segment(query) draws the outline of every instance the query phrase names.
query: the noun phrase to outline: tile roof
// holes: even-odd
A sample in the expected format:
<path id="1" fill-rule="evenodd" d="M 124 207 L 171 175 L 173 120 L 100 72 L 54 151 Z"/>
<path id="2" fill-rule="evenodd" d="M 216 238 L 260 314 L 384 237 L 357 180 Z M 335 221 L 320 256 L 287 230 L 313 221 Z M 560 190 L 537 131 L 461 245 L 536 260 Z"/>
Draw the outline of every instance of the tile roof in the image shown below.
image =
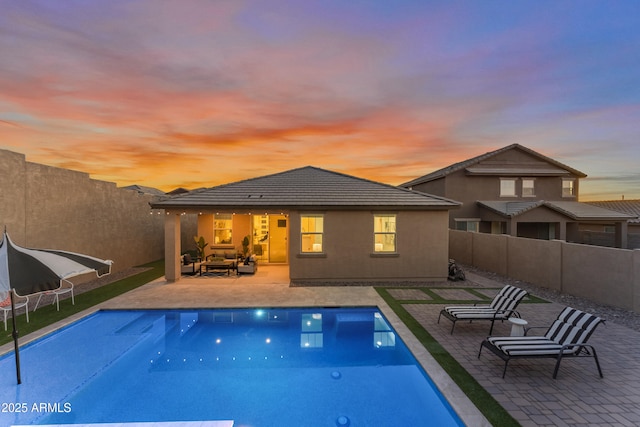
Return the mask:
<path id="1" fill-rule="evenodd" d="M 513 149 L 519 149 L 556 167 L 555 168 L 539 169 L 534 171 L 526 168 L 522 169 L 522 173 L 531 174 L 552 174 L 570 173 L 582 177 L 586 177 L 586 174 L 570 167 L 528 148 L 516 143 L 460 162 L 456 163 L 423 176 L 399 185 L 402 187 L 409 187 L 444 177 L 456 171 L 470 167 L 506 151 Z M 476 173 L 480 173 L 481 169 L 472 169 Z M 488 169 L 482 169 L 483 173 L 488 173 Z"/>
<path id="2" fill-rule="evenodd" d="M 477 201 L 478 204 L 502 215 L 513 217 L 517 216 L 525 212 L 543 205 L 544 201 L 515 202 L 503 201 Z"/>
<path id="3" fill-rule="evenodd" d="M 552 201 L 550 202 L 545 202 L 545 205 L 572 218 L 576 220 L 626 220 L 631 219 L 629 215 L 607 209 L 581 202 L 569 201 Z"/>
<path id="4" fill-rule="evenodd" d="M 608 209 L 623 213 L 628 214 L 635 218 L 629 220 L 629 223 L 640 224 L 640 199 L 630 200 L 622 200 L 600 201 L 584 202 L 592 205 Z"/>
<path id="5" fill-rule="evenodd" d="M 211 207 L 233 209 L 269 207 L 286 209 L 291 208 L 365 208 L 369 207 L 382 208 L 431 209 L 448 209 L 458 207 L 460 203 L 449 199 L 376 182 L 318 168 L 309 166 L 283 172 L 204 189 L 197 190 L 167 198 L 151 204 L 152 208 L 163 209 L 171 208 L 194 209 Z"/>
<path id="6" fill-rule="evenodd" d="M 609 220 L 614 221 L 627 220 L 632 218 L 630 215 L 591 205 L 587 203 L 570 201 L 549 201 L 539 200 L 526 202 L 518 201 L 477 201 L 478 204 L 495 212 L 508 217 L 515 217 L 525 212 L 539 207 L 544 206 L 569 217 L 575 220 Z"/>

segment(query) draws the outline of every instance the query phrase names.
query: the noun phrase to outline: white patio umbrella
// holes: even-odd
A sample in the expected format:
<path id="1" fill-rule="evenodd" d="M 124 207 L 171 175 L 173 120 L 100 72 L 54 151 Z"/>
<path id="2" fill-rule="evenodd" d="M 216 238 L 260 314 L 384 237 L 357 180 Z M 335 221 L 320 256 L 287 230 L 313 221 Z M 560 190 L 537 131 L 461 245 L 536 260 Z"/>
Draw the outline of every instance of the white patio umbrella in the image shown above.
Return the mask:
<path id="1" fill-rule="evenodd" d="M 0 246 L 0 292 L 9 293 L 11 297 L 13 331 L 12 335 L 15 349 L 17 382 L 21 384 L 18 339 L 15 317 L 14 292 L 18 295 L 23 296 L 57 289 L 62 286 L 62 281 L 78 275 L 94 272 L 100 277 L 110 273 L 113 261 L 70 252 L 45 249 L 30 249 L 21 247 L 14 244 L 9 237 L 5 229 Z"/>

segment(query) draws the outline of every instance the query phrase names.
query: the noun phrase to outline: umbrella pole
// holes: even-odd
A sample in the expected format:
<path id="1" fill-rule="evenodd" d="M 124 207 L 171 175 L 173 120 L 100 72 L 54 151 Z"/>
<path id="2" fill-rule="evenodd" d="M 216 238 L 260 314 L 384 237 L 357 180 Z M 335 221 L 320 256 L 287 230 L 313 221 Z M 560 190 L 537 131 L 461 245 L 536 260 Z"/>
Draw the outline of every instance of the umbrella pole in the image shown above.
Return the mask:
<path id="1" fill-rule="evenodd" d="M 15 306 L 14 299 L 14 293 L 11 289 L 10 293 L 12 313 L 12 323 L 13 327 L 12 336 L 14 341 L 14 345 L 16 365 L 16 370 L 17 384 L 21 384 L 21 375 L 19 350 L 18 339 L 19 333 L 16 326 Z M 28 307 L 25 308 L 28 309 Z"/>

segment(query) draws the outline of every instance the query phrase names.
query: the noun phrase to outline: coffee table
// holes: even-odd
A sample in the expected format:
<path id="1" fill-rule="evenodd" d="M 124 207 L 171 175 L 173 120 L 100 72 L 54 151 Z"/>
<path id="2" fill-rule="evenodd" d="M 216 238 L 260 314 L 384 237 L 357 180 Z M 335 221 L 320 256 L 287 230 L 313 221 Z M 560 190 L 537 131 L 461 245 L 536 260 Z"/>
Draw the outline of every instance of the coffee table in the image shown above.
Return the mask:
<path id="1" fill-rule="evenodd" d="M 224 260 L 220 260 L 208 261 L 201 264 L 200 269 L 200 275 L 206 274 L 206 273 L 219 270 L 226 270 L 228 275 L 230 276 L 231 270 L 235 269 L 235 260 Z"/>

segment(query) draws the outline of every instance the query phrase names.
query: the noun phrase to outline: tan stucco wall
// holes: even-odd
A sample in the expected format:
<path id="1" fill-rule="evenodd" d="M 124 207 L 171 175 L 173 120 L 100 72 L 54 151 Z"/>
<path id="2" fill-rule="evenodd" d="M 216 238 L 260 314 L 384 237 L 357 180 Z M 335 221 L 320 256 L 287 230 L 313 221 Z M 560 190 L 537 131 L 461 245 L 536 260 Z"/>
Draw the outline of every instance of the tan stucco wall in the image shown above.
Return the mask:
<path id="1" fill-rule="evenodd" d="M 163 258 L 164 250 L 163 215 L 152 214 L 149 206 L 152 196 L 116 187 L 115 183 L 93 180 L 85 173 L 27 162 L 24 155 L 0 149 L 0 225 L 6 225 L 10 236 L 16 244 L 37 248 L 52 248 L 82 253 L 114 261 L 113 272 Z"/>
<path id="2" fill-rule="evenodd" d="M 205 251 L 207 257 L 215 252 L 226 251 L 232 251 L 238 253 L 242 253 L 242 241 L 245 236 L 249 236 L 249 240 L 251 244 L 251 224 L 252 216 L 247 214 L 233 214 L 232 237 L 232 244 L 218 245 L 214 245 L 214 222 L 215 214 L 204 212 L 201 214 L 196 215 L 197 221 L 197 227 L 186 241 L 185 245 L 183 240 L 182 254 L 186 251 L 195 249 L 194 236 L 200 236 L 204 237 L 206 242 L 209 243 Z M 185 234 L 184 229 L 184 219 L 181 223 L 183 228 L 183 235 Z"/>
<path id="3" fill-rule="evenodd" d="M 545 240 L 523 238 L 519 238 L 508 236 L 507 241 L 507 254 L 508 258 L 507 265 L 508 270 L 507 275 L 511 277 L 520 278 L 547 288 L 559 289 L 561 281 L 562 261 L 562 250 L 563 242 L 558 240 L 549 241 Z"/>
<path id="4" fill-rule="evenodd" d="M 388 212 L 397 214 L 397 254 L 389 256 L 373 255 L 373 213 L 369 211 L 328 211 L 314 213 L 324 213 L 324 255 L 309 255 L 300 253 L 300 212 L 293 212 L 290 216 L 290 278 L 293 283 L 299 282 L 382 281 L 435 281 L 446 280 L 447 272 L 448 248 L 448 211 L 410 211 Z"/>
<path id="5" fill-rule="evenodd" d="M 633 309 L 633 288 L 634 276 L 633 255 L 634 251 L 621 249 L 566 243 L 562 249 L 562 291 L 569 294 L 588 298 L 611 305 L 628 309 Z"/>
<path id="6" fill-rule="evenodd" d="M 640 249 L 632 250 L 609 248 L 573 243 L 557 240 L 551 241 L 450 230 L 450 256 L 464 264 L 471 265 L 509 277 L 552 289 L 571 295 L 587 298 L 597 302 L 635 311 L 640 313 Z"/>

